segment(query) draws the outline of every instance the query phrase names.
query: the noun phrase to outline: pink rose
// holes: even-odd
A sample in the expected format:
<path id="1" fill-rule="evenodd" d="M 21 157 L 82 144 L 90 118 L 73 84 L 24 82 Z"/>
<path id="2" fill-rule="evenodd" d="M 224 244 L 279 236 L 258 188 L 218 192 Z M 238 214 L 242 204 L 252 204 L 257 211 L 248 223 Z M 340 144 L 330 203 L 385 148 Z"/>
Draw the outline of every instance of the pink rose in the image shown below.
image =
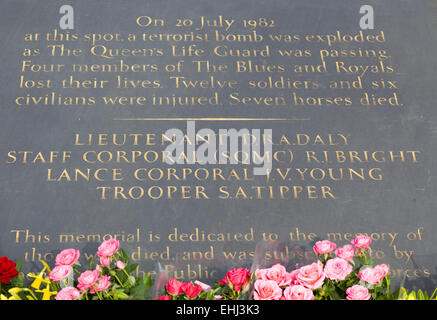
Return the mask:
<path id="1" fill-rule="evenodd" d="M 266 274 L 268 270 L 269 269 L 256 269 L 255 272 L 255 276 L 257 279 L 264 280 L 270 280 L 268 279 L 267 279 Z"/>
<path id="2" fill-rule="evenodd" d="M 282 296 L 282 290 L 278 285 L 276 281 L 272 280 L 256 280 L 254 286 L 255 291 L 254 291 L 253 295 L 255 300 L 280 300 Z"/>
<path id="3" fill-rule="evenodd" d="M 282 287 L 287 286 L 291 283 L 292 279 L 292 276 L 287 272 L 285 267 L 278 263 L 279 264 L 276 264 L 270 268 L 266 269 L 259 269 L 255 271 L 255 274 L 258 279 L 265 280 L 271 280 L 276 281 L 279 286 Z"/>
<path id="4" fill-rule="evenodd" d="M 346 291 L 347 296 L 346 299 L 351 300 L 368 300 L 371 298 L 371 294 L 369 292 L 367 288 L 360 285 L 352 285 L 354 286 L 348 288 Z"/>
<path id="5" fill-rule="evenodd" d="M 332 280 L 345 280 L 346 276 L 347 276 L 352 272 L 353 268 L 346 260 L 336 257 L 338 258 L 329 259 L 326 263 L 324 268 L 324 272 L 327 278 L 331 279 Z"/>
<path id="6" fill-rule="evenodd" d="M 110 280 L 110 276 L 101 276 L 96 282 L 90 289 L 90 293 L 95 293 L 95 291 L 100 292 L 105 290 L 108 289 L 111 284 Z"/>
<path id="7" fill-rule="evenodd" d="M 369 267 L 362 269 L 358 272 L 358 275 L 359 279 L 365 282 L 372 284 L 376 284 L 380 281 L 377 281 L 373 275 L 373 269 Z"/>
<path id="8" fill-rule="evenodd" d="M 68 276 L 71 273 L 72 269 L 70 266 L 60 265 L 61 266 L 57 266 L 52 269 L 48 277 L 51 280 L 55 282 L 61 281 L 62 280 Z"/>
<path id="9" fill-rule="evenodd" d="M 385 264 L 381 264 L 374 267 L 375 270 L 378 270 L 375 272 L 380 273 L 381 279 L 382 279 L 388 274 L 390 270 L 389 266 Z"/>
<path id="10" fill-rule="evenodd" d="M 167 295 L 164 295 L 160 296 L 158 300 L 171 300 L 171 297 Z"/>
<path id="11" fill-rule="evenodd" d="M 389 268 L 387 265 L 383 264 L 382 265 L 378 265 L 373 268 L 368 267 L 362 270 L 358 273 L 358 277 L 363 281 L 372 284 L 376 285 L 377 284 L 389 273 Z"/>
<path id="12" fill-rule="evenodd" d="M 251 275 L 249 270 L 247 269 L 241 268 L 237 268 L 231 270 L 227 272 L 225 277 L 218 283 L 223 284 L 232 284 L 233 288 L 236 291 L 240 291 L 242 287 L 244 291 L 249 284 Z"/>
<path id="13" fill-rule="evenodd" d="M 338 257 L 343 259 L 347 261 L 349 261 L 353 259 L 355 254 L 355 249 L 352 245 L 348 244 L 336 249 L 335 253 Z"/>
<path id="14" fill-rule="evenodd" d="M 92 270 L 94 271 L 88 270 L 82 273 L 78 278 L 78 283 L 79 281 L 78 287 L 81 291 L 85 291 L 90 288 L 96 283 L 99 278 L 100 274 L 98 269 Z"/>
<path id="15" fill-rule="evenodd" d="M 297 279 L 297 275 L 299 274 L 300 270 L 298 269 L 295 270 L 290 272 L 291 284 L 298 284 Z"/>
<path id="16" fill-rule="evenodd" d="M 194 298 L 200 294 L 203 290 L 201 286 L 199 285 L 193 285 L 193 283 L 189 282 L 187 283 L 183 283 L 181 287 L 183 292 L 189 297 L 192 298 Z"/>
<path id="17" fill-rule="evenodd" d="M 182 288 L 181 288 L 183 283 L 173 278 L 170 278 L 167 283 L 166 288 L 167 292 L 171 295 L 178 295 L 182 293 Z"/>
<path id="18" fill-rule="evenodd" d="M 373 268 L 368 267 L 362 270 L 358 273 L 359 278 L 363 281 L 372 284 L 378 284 L 389 272 L 389 267 L 384 264 L 380 264 L 382 265 L 378 265 Z"/>
<path id="19" fill-rule="evenodd" d="M 331 252 L 336 249 L 336 244 L 328 240 L 325 240 L 316 242 L 313 248 L 314 252 L 317 254 L 326 254 Z"/>
<path id="20" fill-rule="evenodd" d="M 125 264 L 121 261 L 119 259 L 116 263 L 117 268 L 121 270 L 125 268 Z"/>
<path id="21" fill-rule="evenodd" d="M 314 298 L 313 291 L 300 285 L 293 285 L 291 286 L 290 286 L 285 289 L 283 294 L 284 300 L 314 300 Z"/>
<path id="22" fill-rule="evenodd" d="M 77 262 L 80 256 L 80 252 L 79 250 L 71 249 L 67 249 L 62 251 L 56 256 L 55 262 L 56 260 L 56 266 L 60 266 L 62 265 L 66 266 L 70 266 Z"/>
<path id="23" fill-rule="evenodd" d="M 299 269 L 299 273 L 296 277 L 298 283 L 310 289 L 315 289 L 320 288 L 323 284 L 325 277 L 323 270 L 323 266 L 319 260 L 318 262 L 313 264 L 304 266 Z"/>
<path id="24" fill-rule="evenodd" d="M 378 280 L 377 282 L 379 282 L 385 278 L 385 277 L 389 272 L 389 268 L 387 265 L 383 264 L 379 265 L 378 265 L 373 268 L 373 276 L 375 279 L 375 281 Z"/>
<path id="25" fill-rule="evenodd" d="M 98 250 L 97 255 L 100 257 L 107 257 L 111 256 L 117 252 L 119 248 L 119 241 L 111 238 L 111 239 L 108 240 L 103 242 L 98 248 Z"/>
<path id="26" fill-rule="evenodd" d="M 61 289 L 55 297 L 55 300 L 74 300 L 79 299 L 81 294 L 80 293 L 76 288 L 72 287 L 66 287 L 62 289 Z"/>
<path id="27" fill-rule="evenodd" d="M 101 265 L 105 267 L 109 266 L 111 261 L 111 257 L 109 256 L 102 256 L 101 258 L 100 256 L 100 261 Z"/>
<path id="28" fill-rule="evenodd" d="M 358 236 L 350 242 L 357 248 L 365 249 L 366 248 L 371 244 L 372 240 L 371 238 L 365 235 L 358 235 Z"/>

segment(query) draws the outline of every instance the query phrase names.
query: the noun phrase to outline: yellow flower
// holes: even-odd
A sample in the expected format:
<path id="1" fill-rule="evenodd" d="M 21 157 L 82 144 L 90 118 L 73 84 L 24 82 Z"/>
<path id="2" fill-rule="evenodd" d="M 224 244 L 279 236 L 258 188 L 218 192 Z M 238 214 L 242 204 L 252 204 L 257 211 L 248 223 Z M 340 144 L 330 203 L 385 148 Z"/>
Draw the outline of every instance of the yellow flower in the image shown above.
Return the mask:
<path id="1" fill-rule="evenodd" d="M 55 291 L 50 291 L 50 286 L 51 285 L 47 284 L 46 288 L 42 290 L 36 290 L 34 291 L 43 293 L 42 301 L 43 300 L 50 300 L 50 297 L 53 295 L 55 295 L 59 292 Z"/>
<path id="2" fill-rule="evenodd" d="M 42 270 L 47 269 L 47 272 L 50 273 L 51 271 L 50 267 L 49 266 L 45 261 L 41 260 L 39 261 L 44 265 L 44 269 Z"/>
<path id="3" fill-rule="evenodd" d="M 38 290 L 39 288 L 40 290 L 41 283 L 44 283 L 49 284 L 50 282 L 50 280 L 44 278 L 44 270 L 46 269 L 44 269 L 37 275 L 32 273 L 28 273 L 27 276 L 33 278 L 35 278 L 36 279 L 32 282 L 31 287 Z"/>
<path id="4" fill-rule="evenodd" d="M 15 287 L 10 289 L 9 288 L 8 293 L 12 295 L 11 296 L 9 299 L 10 300 L 23 300 L 19 297 L 18 293 L 24 290 L 24 289 L 16 287 Z"/>
<path id="5" fill-rule="evenodd" d="M 41 260 L 40 261 L 44 267 L 38 275 L 37 275 L 33 273 L 28 273 L 27 276 L 33 278 L 35 278 L 36 279 L 32 282 L 31 287 L 37 290 L 39 290 L 41 285 L 41 283 L 49 284 L 50 282 L 51 281 L 45 278 L 44 279 L 44 274 L 47 269 L 48 274 L 49 273 L 51 272 L 50 268 L 46 262 Z"/>
<path id="6" fill-rule="evenodd" d="M 26 295 L 26 298 L 29 300 L 36 300 L 36 298 L 31 290 L 27 288 L 23 288 L 15 287 L 10 289 L 9 288 L 8 292 L 11 296 L 9 298 L 4 295 L 0 295 L 0 300 L 22 300 L 22 299 L 19 295 L 20 292 L 27 292 L 31 294 Z"/>

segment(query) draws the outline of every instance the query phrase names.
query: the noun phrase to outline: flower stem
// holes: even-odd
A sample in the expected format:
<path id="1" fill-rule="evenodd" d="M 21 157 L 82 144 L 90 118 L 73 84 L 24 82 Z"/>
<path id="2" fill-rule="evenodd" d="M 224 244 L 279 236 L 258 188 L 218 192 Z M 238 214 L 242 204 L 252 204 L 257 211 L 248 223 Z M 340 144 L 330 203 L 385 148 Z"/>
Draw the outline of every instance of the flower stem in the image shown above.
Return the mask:
<path id="1" fill-rule="evenodd" d="M 388 277 L 386 276 L 385 278 L 387 286 L 387 290 L 386 294 L 387 298 L 389 297 L 390 283 L 390 281 Z"/>
<path id="2" fill-rule="evenodd" d="M 129 279 L 130 276 L 126 271 L 124 268 L 122 270 L 126 275 Z"/>
<path id="3" fill-rule="evenodd" d="M 50 283 L 50 285 L 51 289 L 55 291 L 59 291 L 58 285 L 55 283 Z"/>
<path id="4" fill-rule="evenodd" d="M 124 288 L 124 285 L 123 284 L 117 276 L 115 273 L 114 276 L 120 285 Z"/>
<path id="5" fill-rule="evenodd" d="M 96 289 L 94 284 L 93 286 L 94 290 L 97 295 L 100 301 L 101 299 L 102 301 L 102 299 L 100 295 Z"/>
<path id="6" fill-rule="evenodd" d="M 37 297 L 36 297 L 31 289 L 28 289 L 28 290 L 33 298 L 36 300 L 38 300 Z"/>

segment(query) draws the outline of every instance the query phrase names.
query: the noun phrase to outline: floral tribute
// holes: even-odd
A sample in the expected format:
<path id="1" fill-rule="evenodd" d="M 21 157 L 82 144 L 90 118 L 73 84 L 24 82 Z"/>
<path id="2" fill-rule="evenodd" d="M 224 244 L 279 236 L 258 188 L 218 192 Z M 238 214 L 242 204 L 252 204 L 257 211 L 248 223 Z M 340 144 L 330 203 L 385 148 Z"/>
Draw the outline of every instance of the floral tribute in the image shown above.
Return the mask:
<path id="1" fill-rule="evenodd" d="M 229 270 L 223 279 L 217 282 L 215 286 L 213 287 L 199 281 L 191 282 L 182 282 L 173 278 L 169 279 L 167 284 L 164 289 L 164 294 L 158 299 L 163 300 L 235 300 L 244 298 L 249 291 L 252 280 L 252 275 L 248 269 L 240 268 Z"/>
<path id="2" fill-rule="evenodd" d="M 129 257 L 125 251 L 119 247 L 119 240 L 109 239 L 99 246 L 96 256 L 90 261 L 88 270 L 81 272 L 77 269 L 81 267 L 79 260 L 81 251 L 73 249 L 67 249 L 60 252 L 55 258 L 55 266 L 51 269 L 46 262 L 41 261 L 44 267 L 38 274 L 30 273 L 26 277 L 34 279 L 28 287 L 24 287 L 24 275 L 20 273 L 21 263 L 17 265 L 6 257 L 0 258 L 0 278 L 1 300 L 110 300 L 133 299 L 151 299 L 150 292 L 152 282 L 149 275 L 140 278 L 130 275 L 137 268 L 137 264 L 131 264 Z"/>
<path id="3" fill-rule="evenodd" d="M 392 299 L 389 289 L 390 281 L 388 276 L 390 268 L 384 264 L 373 266 L 372 261 L 367 256 L 372 238 L 359 234 L 351 243 L 338 248 L 336 244 L 328 240 L 319 241 L 315 243 L 313 250 L 317 257 L 317 261 L 311 264 L 303 266 L 298 269 L 287 272 L 284 266 L 277 264 L 267 269 L 259 269 L 255 271 L 256 280 L 254 284 L 253 299 L 258 300 L 337 300 L 342 299 L 351 300 Z"/>
<path id="4" fill-rule="evenodd" d="M 294 270 L 287 271 L 285 266 L 278 263 L 269 268 L 263 269 L 257 269 L 252 273 L 247 269 L 239 268 L 228 271 L 224 279 L 220 281 L 213 287 L 197 282 L 197 290 L 194 295 L 184 289 L 187 284 L 172 278 L 168 281 L 164 294 L 160 299 L 171 300 L 224 299 L 242 299 L 250 298 L 256 300 L 357 300 L 384 299 L 393 299 L 394 295 L 390 293 L 389 267 L 384 264 L 373 266 L 373 261 L 367 257 L 370 250 L 371 238 L 364 235 L 359 235 L 348 244 L 337 248 L 336 244 L 328 240 L 319 241 L 315 243 L 313 250 L 317 257 L 317 261 Z"/>
<path id="5" fill-rule="evenodd" d="M 131 264 L 127 253 L 119 247 L 119 241 L 115 239 L 104 241 L 99 247 L 94 259 L 90 261 L 88 269 L 80 272 L 80 251 L 73 249 L 62 250 L 56 257 L 55 265 L 52 269 L 42 260 L 44 268 L 37 274 L 29 273 L 26 277 L 33 279 L 30 285 L 24 286 L 24 274 L 20 272 L 21 262 L 16 263 L 6 257 L 0 257 L 0 300 L 113 300 L 129 299 L 190 300 L 232 300 L 243 299 L 266 300 L 433 300 L 437 300 L 437 288 L 429 298 L 427 292 L 408 292 L 404 287 L 390 293 L 389 267 L 385 264 L 374 265 L 368 254 L 370 250 L 371 238 L 360 234 L 348 244 L 341 247 L 330 241 L 326 240 L 316 242 L 313 249 L 317 259 L 312 263 L 293 270 L 287 271 L 286 267 L 278 263 L 269 268 L 257 269 L 253 272 L 243 268 L 236 268 L 227 272 L 223 278 L 212 286 L 199 281 L 184 282 L 174 278 L 167 279 L 163 273 L 158 280 L 158 293 L 151 294 L 152 282 L 151 277 L 146 274 L 142 279 L 131 275 L 137 268 L 137 264 Z"/>

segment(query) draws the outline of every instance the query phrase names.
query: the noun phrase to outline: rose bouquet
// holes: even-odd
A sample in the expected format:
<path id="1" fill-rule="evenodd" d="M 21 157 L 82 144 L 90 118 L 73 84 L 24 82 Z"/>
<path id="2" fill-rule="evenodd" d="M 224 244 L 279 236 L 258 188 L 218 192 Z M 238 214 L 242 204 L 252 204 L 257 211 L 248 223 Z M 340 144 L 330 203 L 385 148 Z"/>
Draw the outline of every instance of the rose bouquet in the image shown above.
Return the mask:
<path id="1" fill-rule="evenodd" d="M 317 257 L 317 261 L 288 272 L 284 266 L 278 263 L 269 268 L 263 269 L 257 269 L 252 273 L 247 269 L 239 268 L 228 271 L 223 279 L 219 281 L 212 287 L 198 282 L 196 290 L 192 289 L 193 284 L 188 285 L 173 278 L 169 280 L 164 290 L 164 294 L 160 299 L 171 300 L 211 299 L 229 300 L 242 299 L 269 300 L 368 300 L 372 299 L 383 300 L 398 299 L 400 290 L 390 293 L 389 267 L 384 264 L 373 266 L 373 262 L 368 256 L 370 249 L 371 238 L 364 235 L 359 235 L 348 244 L 338 248 L 336 244 L 328 240 L 319 241 L 315 243 L 313 250 Z M 190 292 L 186 290 L 185 286 L 190 288 Z"/>
<path id="2" fill-rule="evenodd" d="M 159 300 L 211 300 L 211 296 L 212 291 L 210 291 L 211 287 L 199 281 L 191 282 L 182 282 L 175 279 L 171 278 L 165 287 L 165 294 L 159 297 Z M 211 292 L 209 295 L 208 292 Z"/>
<path id="3" fill-rule="evenodd" d="M 7 300 L 9 299 L 4 293 L 11 291 L 9 294 L 12 299 L 10 300 L 14 300 L 14 296 L 16 292 L 15 288 L 23 287 L 24 279 L 23 275 L 19 272 L 21 267 L 21 261 L 18 264 L 6 257 L 0 257 L 0 300 Z"/>
<path id="4" fill-rule="evenodd" d="M 112 239 L 105 241 L 99 246 L 96 254 L 85 271 L 80 271 L 80 251 L 73 249 L 62 250 L 56 257 L 53 270 L 42 260 L 43 268 L 38 274 L 28 273 L 27 277 L 33 280 L 30 285 L 25 286 L 20 260 L 16 263 L 6 257 L 0 257 L 0 300 L 117 300 L 124 299 L 195 300 L 233 300 L 244 299 L 267 300 L 404 300 L 437 300 L 437 288 L 430 297 L 425 291 L 407 291 L 404 287 L 390 293 L 389 267 L 384 264 L 373 266 L 373 261 L 369 257 L 371 238 L 360 234 L 348 244 L 341 247 L 330 241 L 326 240 L 316 242 L 312 248 L 318 260 L 289 272 L 280 262 L 266 269 L 259 268 L 252 272 L 244 268 L 236 268 L 227 272 L 222 280 L 218 281 L 212 286 L 199 281 L 184 282 L 174 278 L 168 279 L 164 272 L 158 276 L 156 287 L 160 289 L 159 294 L 151 295 L 152 281 L 147 273 L 142 279 L 131 275 L 137 268 L 137 264 L 131 264 L 128 254 L 119 247 L 119 241 Z"/>
<path id="5" fill-rule="evenodd" d="M 336 244 L 328 240 L 318 241 L 313 248 L 318 260 L 313 263 L 288 272 L 284 266 L 277 264 L 267 269 L 259 269 L 255 271 L 253 298 L 257 300 L 336 300 L 345 299 L 350 300 L 393 299 L 394 295 L 390 293 L 389 267 L 384 264 L 373 266 L 372 260 L 368 258 L 369 246 L 371 242 L 371 238 L 364 235 L 359 235 L 348 244 L 338 248 Z"/>
<path id="6" fill-rule="evenodd" d="M 125 251 L 119 248 L 119 240 L 110 239 L 99 245 L 96 257 L 90 261 L 89 269 L 82 272 L 78 271 L 80 254 L 79 250 L 71 249 L 62 250 L 56 257 L 53 270 L 45 262 L 41 261 L 44 267 L 38 274 L 30 273 L 26 275 L 33 280 L 29 287 L 24 287 L 24 276 L 17 269 L 15 264 L 6 258 L 0 258 L 0 279 L 6 286 L 1 286 L 1 300 L 48 300 L 52 299 L 61 300 L 109 300 L 132 299 L 151 299 L 150 292 L 152 282 L 149 274 L 140 279 L 129 274 L 137 268 L 137 264 L 130 264 L 129 257 Z M 98 257 L 100 264 L 96 263 Z"/>
<path id="7" fill-rule="evenodd" d="M 252 278 L 249 269 L 237 268 L 228 271 L 223 279 L 217 282 L 215 286 L 213 287 L 199 281 L 191 282 L 182 282 L 174 278 L 169 279 L 164 289 L 164 294 L 158 299 L 163 300 L 231 300 L 244 299 L 249 291 Z"/>

